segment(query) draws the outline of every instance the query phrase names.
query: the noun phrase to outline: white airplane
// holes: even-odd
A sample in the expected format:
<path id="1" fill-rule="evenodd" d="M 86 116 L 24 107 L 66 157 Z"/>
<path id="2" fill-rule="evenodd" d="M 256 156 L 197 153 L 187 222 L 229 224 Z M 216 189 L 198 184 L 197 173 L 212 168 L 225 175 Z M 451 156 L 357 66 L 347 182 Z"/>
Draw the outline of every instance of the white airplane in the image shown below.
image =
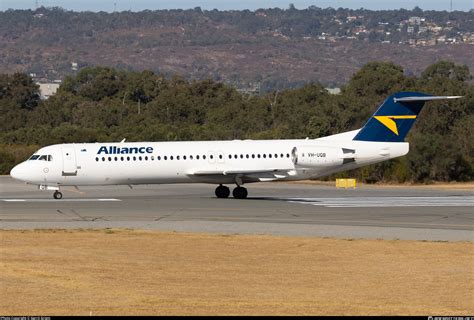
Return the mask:
<path id="1" fill-rule="evenodd" d="M 67 144 L 60 144 L 43 147 L 36 152 L 27 160 L 14 167 L 9 174 L 14 178 L 38 186 L 40 190 L 54 190 L 54 199 L 62 199 L 60 188 L 64 186 L 121 185 L 185 183 L 203 183 L 218 184 L 214 194 L 219 198 L 228 198 L 231 190 L 223 184 L 235 184 L 233 191 L 233 198 L 244 199 L 248 194 L 247 189 L 242 186 L 247 183 L 280 180 L 300 180 L 316 178 L 329 175 L 333 173 L 353 169 L 402 156 L 409 152 L 409 144 L 404 139 L 426 101 L 461 98 L 458 96 L 435 96 L 414 92 L 399 92 L 387 98 L 374 114 L 361 129 L 315 139 L 271 140 L 196 141 L 190 142 L 138 142 Z"/>

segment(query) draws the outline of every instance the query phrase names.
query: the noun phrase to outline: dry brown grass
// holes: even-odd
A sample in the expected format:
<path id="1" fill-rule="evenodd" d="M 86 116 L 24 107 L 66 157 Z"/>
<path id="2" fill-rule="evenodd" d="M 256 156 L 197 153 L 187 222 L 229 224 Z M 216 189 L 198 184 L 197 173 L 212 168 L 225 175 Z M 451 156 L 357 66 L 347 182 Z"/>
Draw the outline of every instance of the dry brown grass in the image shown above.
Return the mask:
<path id="1" fill-rule="evenodd" d="M 474 244 L 437 242 L 332 239 L 241 235 L 217 235 L 124 230 L 78 231 L 47 231 L 0 231 L 0 314 L 97 315 L 288 315 L 457 315 L 474 313 Z"/>

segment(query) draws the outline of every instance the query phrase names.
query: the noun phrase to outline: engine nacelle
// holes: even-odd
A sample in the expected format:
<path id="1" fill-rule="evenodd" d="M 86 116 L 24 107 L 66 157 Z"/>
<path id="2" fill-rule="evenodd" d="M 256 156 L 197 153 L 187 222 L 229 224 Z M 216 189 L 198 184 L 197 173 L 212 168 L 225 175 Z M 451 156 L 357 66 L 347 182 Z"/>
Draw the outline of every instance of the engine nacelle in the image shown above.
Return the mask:
<path id="1" fill-rule="evenodd" d="M 344 164 L 344 154 L 343 149 L 339 147 L 317 146 L 299 146 L 293 148 L 292 153 L 292 160 L 295 166 L 308 168 L 329 167 L 340 165 Z"/>

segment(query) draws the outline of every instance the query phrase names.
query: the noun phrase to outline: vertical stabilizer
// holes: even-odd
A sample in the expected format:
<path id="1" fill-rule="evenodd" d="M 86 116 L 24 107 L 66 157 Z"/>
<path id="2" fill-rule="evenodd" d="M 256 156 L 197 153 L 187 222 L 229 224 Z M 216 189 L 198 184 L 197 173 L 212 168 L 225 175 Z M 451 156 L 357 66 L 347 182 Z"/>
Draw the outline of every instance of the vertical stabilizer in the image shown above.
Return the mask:
<path id="1" fill-rule="evenodd" d="M 391 142 L 403 142 L 405 138 L 418 116 L 426 101 L 461 98 L 458 96 L 433 96 L 417 92 L 400 92 L 388 97 L 358 133 L 353 140 L 366 141 Z"/>

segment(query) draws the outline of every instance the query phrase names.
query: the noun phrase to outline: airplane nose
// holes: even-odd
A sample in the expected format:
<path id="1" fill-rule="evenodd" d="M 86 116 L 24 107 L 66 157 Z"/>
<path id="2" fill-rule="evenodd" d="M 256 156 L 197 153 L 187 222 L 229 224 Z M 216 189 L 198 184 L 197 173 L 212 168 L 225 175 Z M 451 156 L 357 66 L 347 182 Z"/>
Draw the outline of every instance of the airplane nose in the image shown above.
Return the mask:
<path id="1" fill-rule="evenodd" d="M 11 177 L 17 180 L 25 181 L 26 175 L 25 169 L 22 163 L 15 166 L 15 167 L 11 169 L 10 174 Z"/>

